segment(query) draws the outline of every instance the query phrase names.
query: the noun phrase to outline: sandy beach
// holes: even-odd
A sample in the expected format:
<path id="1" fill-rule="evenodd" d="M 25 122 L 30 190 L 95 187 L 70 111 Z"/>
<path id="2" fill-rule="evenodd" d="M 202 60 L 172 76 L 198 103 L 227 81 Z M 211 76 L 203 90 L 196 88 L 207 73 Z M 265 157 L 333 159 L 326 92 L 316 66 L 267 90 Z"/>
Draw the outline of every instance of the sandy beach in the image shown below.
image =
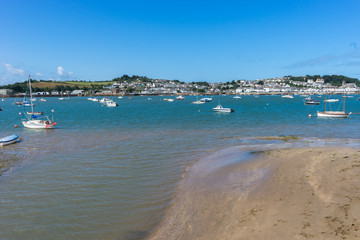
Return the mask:
<path id="1" fill-rule="evenodd" d="M 190 167 L 179 189 L 172 206 L 160 226 L 148 239 L 260 239 L 352 239 L 360 239 L 360 149 L 354 148 L 293 148 L 289 149 L 273 150 L 259 152 L 251 152 L 251 161 L 244 161 L 236 158 L 234 153 L 223 152 L 201 161 Z M 221 161 L 229 158 L 233 160 L 226 162 Z"/>

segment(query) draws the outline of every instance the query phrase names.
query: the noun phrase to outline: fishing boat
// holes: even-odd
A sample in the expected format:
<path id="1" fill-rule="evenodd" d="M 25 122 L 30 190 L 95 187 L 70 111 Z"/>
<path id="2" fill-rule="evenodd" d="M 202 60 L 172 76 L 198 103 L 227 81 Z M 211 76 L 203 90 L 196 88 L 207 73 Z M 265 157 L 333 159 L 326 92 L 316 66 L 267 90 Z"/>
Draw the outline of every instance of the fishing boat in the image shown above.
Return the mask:
<path id="1" fill-rule="evenodd" d="M 326 110 L 327 102 L 327 92 L 326 92 L 324 104 L 324 110 L 323 112 L 317 111 L 317 115 L 318 117 L 333 118 L 346 118 L 350 116 L 352 112 L 346 113 L 345 108 L 345 98 L 343 98 L 343 110 L 341 111 L 334 111 L 330 110 L 328 111 Z"/>
<path id="2" fill-rule="evenodd" d="M 18 141 L 19 137 L 18 135 L 14 134 L 15 135 L 11 135 L 0 139 L 0 146 L 3 146 L 8 145 L 14 143 Z"/>
<path id="3" fill-rule="evenodd" d="M 315 100 L 311 98 L 311 95 L 309 95 L 305 100 L 304 104 L 307 105 L 320 105 L 320 101 L 319 100 Z"/>
<path id="4" fill-rule="evenodd" d="M 22 123 L 24 127 L 34 129 L 53 129 L 56 124 L 57 123 L 53 121 L 53 116 L 51 120 L 50 120 L 49 116 L 43 115 L 43 112 L 38 112 L 34 111 L 34 105 L 32 101 L 32 95 L 31 80 L 29 75 L 28 80 L 27 91 L 29 88 L 30 99 L 30 103 L 31 111 L 26 111 L 26 114 L 23 114 L 23 116 Z M 26 92 L 25 97 L 27 94 Z M 21 112 L 20 115 L 22 115 Z"/>
<path id="5" fill-rule="evenodd" d="M 230 108 L 225 108 L 221 106 L 223 105 L 219 104 L 214 108 L 212 109 L 216 112 L 229 113 L 234 112 L 234 110 Z"/>
<path id="6" fill-rule="evenodd" d="M 111 107 L 116 107 L 119 105 L 117 103 L 112 100 L 109 100 L 105 102 L 106 106 Z"/>
<path id="7" fill-rule="evenodd" d="M 177 100 L 184 100 L 185 98 L 184 97 L 180 95 L 181 96 L 176 97 Z"/>

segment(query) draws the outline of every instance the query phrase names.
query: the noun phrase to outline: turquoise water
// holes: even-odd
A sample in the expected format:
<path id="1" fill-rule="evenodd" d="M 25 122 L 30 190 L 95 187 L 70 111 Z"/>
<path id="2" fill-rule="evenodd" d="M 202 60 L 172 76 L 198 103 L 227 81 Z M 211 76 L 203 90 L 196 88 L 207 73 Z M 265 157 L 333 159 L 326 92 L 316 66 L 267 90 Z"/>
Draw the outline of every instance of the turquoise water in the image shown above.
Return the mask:
<path id="1" fill-rule="evenodd" d="M 0 239 L 142 239 L 159 223 L 176 192 L 176 187 L 186 170 L 194 161 L 208 155 L 212 152 L 226 147 L 258 143 L 250 137 L 265 136 L 294 135 L 305 138 L 324 139 L 330 138 L 351 139 L 360 139 L 360 115 L 353 115 L 347 119 L 319 119 L 315 116 L 309 119 L 308 114 L 315 115 L 317 110 L 323 110 L 323 106 L 307 106 L 303 104 L 303 97 L 297 96 L 293 99 L 285 99 L 278 96 L 244 96 L 240 99 L 234 99 L 230 96 L 214 96 L 212 102 L 200 105 L 191 105 L 195 97 L 188 97 L 183 101 L 167 102 L 162 99 L 170 97 L 138 97 L 121 99 L 113 98 L 120 106 L 115 108 L 110 108 L 82 97 L 61 101 L 56 98 L 47 98 L 48 102 L 37 102 L 37 109 L 49 113 L 54 109 L 54 117 L 58 124 L 56 130 L 34 130 L 22 128 L 19 114 L 23 107 L 12 105 L 13 99 L 8 99 L 4 102 L 0 102 L 0 124 L 2 136 L 17 134 L 22 138 L 22 142 L 1 148 L 2 153 L 16 154 L 21 161 L 0 177 Z M 347 99 L 347 111 L 360 112 L 359 96 Z M 211 110 L 220 102 L 225 107 L 232 107 L 236 112 L 228 114 L 215 113 Z M 337 104 L 333 104 L 333 110 L 337 110 Z"/>

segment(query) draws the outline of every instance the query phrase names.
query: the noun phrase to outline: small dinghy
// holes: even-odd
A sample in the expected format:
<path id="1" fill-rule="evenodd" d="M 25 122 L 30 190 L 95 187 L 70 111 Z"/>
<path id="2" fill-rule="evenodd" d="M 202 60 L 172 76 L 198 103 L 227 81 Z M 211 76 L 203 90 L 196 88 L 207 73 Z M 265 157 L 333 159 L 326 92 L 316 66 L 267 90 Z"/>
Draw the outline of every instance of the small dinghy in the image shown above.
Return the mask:
<path id="1" fill-rule="evenodd" d="M 11 135 L 0 139 L 0 146 L 3 146 L 11 144 L 17 142 L 18 138 L 19 139 L 18 135 L 14 135 L 16 134 L 12 135 Z"/>

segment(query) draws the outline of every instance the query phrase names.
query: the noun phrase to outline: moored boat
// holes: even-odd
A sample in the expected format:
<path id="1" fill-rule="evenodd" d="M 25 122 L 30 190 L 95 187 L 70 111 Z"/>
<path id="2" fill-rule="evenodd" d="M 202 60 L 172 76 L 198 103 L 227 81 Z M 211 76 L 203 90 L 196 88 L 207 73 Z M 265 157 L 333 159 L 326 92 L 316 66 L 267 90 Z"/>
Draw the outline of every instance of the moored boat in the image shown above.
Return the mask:
<path id="1" fill-rule="evenodd" d="M 345 108 L 345 98 L 343 98 L 343 110 L 341 111 L 328 111 L 326 110 L 327 102 L 327 94 L 326 92 L 325 99 L 324 110 L 323 112 L 317 111 L 317 115 L 318 117 L 333 118 L 346 118 L 350 116 L 352 112 L 346 113 Z"/>
<path id="2" fill-rule="evenodd" d="M 214 108 L 212 109 L 216 112 L 229 113 L 234 112 L 234 110 L 230 108 L 225 108 L 221 106 L 223 105 L 219 104 Z"/>
<path id="3" fill-rule="evenodd" d="M 0 139 L 0 146 L 3 146 L 11 144 L 17 142 L 19 138 L 18 135 L 14 134 L 14 135 L 7 136 L 3 138 Z"/>
<path id="4" fill-rule="evenodd" d="M 50 120 L 48 116 L 43 115 L 43 112 L 38 111 L 34 111 L 34 107 L 32 95 L 31 82 L 30 75 L 28 78 L 28 83 L 27 88 L 29 89 L 30 97 L 30 103 L 31 111 L 26 112 L 27 114 L 23 114 L 24 118 L 22 119 L 22 123 L 24 127 L 34 129 L 53 129 L 56 124 L 57 123 L 53 121 L 53 119 Z M 27 113 L 30 116 L 28 118 Z"/>

